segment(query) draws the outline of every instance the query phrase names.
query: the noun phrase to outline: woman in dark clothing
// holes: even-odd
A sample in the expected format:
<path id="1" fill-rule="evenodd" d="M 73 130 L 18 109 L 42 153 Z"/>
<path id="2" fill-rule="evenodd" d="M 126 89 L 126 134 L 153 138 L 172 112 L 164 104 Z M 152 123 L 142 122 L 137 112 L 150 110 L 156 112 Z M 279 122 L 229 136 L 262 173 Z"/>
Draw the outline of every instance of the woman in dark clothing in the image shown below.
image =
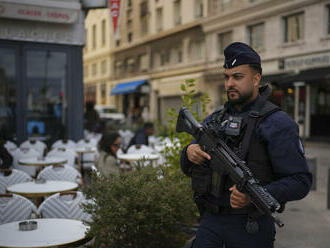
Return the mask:
<path id="1" fill-rule="evenodd" d="M 120 169 L 119 165 L 117 161 L 117 155 L 116 155 L 120 147 L 120 135 L 116 132 L 110 131 L 106 131 L 102 136 L 101 140 L 99 142 L 98 146 L 100 153 L 100 155 L 96 165 L 97 169 L 101 172 L 102 175 L 107 176 L 110 174 L 114 174 L 118 175 L 120 171 Z"/>

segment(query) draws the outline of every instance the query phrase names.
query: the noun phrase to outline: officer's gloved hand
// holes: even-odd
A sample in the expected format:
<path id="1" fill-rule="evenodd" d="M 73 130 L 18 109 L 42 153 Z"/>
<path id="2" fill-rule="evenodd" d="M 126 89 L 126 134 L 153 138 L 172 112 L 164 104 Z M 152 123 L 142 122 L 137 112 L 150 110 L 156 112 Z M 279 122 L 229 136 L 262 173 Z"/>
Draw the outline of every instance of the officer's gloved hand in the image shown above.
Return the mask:
<path id="1" fill-rule="evenodd" d="M 207 159 L 207 160 L 211 160 L 211 156 L 207 153 L 203 151 L 199 144 L 190 144 L 187 149 L 186 153 L 189 160 L 190 161 L 193 163 L 200 165 L 201 164 Z"/>

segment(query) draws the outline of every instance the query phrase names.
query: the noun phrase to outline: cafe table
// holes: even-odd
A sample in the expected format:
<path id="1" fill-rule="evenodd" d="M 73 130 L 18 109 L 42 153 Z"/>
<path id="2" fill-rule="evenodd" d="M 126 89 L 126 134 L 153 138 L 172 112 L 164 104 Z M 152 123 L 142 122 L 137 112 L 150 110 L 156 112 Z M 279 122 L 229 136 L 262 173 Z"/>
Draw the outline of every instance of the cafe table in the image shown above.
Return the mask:
<path id="1" fill-rule="evenodd" d="M 143 164 L 143 161 L 151 161 L 155 166 L 155 164 L 160 157 L 158 154 L 144 153 L 129 153 L 125 154 L 119 154 L 118 153 L 117 158 L 123 162 L 127 162 L 131 164 L 131 162 L 137 162 L 141 161 Z"/>
<path id="2" fill-rule="evenodd" d="M 89 228 L 80 220 L 51 218 L 45 218 L 43 219 L 33 219 L 29 220 L 12 222 L 0 225 L 0 247 L 28 247 L 32 248 L 49 247 L 58 247 L 77 246 L 85 243 L 89 240 L 86 237 L 86 232 Z"/>
<path id="3" fill-rule="evenodd" d="M 27 166 L 48 166 L 55 165 L 64 164 L 68 161 L 66 159 L 58 157 L 48 157 L 40 158 L 34 157 L 36 158 L 29 158 L 19 159 L 18 162 L 20 165 Z"/>
<path id="4" fill-rule="evenodd" d="M 74 182 L 64 181 L 42 180 L 36 179 L 36 180 L 28 182 L 20 183 L 11 185 L 6 188 L 9 193 L 13 193 L 21 195 L 27 197 L 31 198 L 32 197 L 42 197 L 51 195 L 60 192 L 64 192 L 74 190 L 78 188 L 78 184 Z"/>

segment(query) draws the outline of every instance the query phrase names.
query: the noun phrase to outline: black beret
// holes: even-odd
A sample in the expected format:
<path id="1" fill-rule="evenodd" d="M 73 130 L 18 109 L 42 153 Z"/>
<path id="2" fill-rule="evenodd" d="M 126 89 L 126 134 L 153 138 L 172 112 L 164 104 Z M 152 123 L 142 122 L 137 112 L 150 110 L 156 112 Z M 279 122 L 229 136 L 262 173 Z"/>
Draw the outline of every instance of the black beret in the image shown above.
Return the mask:
<path id="1" fill-rule="evenodd" d="M 247 64 L 254 64 L 262 66 L 261 65 L 261 61 L 260 57 L 256 51 L 251 48 L 251 47 L 244 43 L 239 42 L 236 42 L 229 44 L 224 50 L 225 61 L 223 67 L 229 69 L 240 65 Z"/>

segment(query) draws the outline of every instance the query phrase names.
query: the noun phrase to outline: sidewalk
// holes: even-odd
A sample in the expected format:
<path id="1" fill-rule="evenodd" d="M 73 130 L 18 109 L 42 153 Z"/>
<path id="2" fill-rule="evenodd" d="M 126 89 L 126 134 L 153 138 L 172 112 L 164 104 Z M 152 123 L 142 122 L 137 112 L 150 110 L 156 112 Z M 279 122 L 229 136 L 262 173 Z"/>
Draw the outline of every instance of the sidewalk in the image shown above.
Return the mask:
<path id="1" fill-rule="evenodd" d="M 328 171 L 330 167 L 330 143 L 307 142 L 304 143 L 307 157 L 317 157 L 317 179 L 316 190 L 310 192 L 308 196 L 302 200 L 288 203 L 285 212 L 279 216 L 286 225 L 282 228 L 277 228 L 277 232 L 275 244 L 275 248 L 330 248 L 330 209 L 327 209 L 327 195 L 328 175 Z"/>

